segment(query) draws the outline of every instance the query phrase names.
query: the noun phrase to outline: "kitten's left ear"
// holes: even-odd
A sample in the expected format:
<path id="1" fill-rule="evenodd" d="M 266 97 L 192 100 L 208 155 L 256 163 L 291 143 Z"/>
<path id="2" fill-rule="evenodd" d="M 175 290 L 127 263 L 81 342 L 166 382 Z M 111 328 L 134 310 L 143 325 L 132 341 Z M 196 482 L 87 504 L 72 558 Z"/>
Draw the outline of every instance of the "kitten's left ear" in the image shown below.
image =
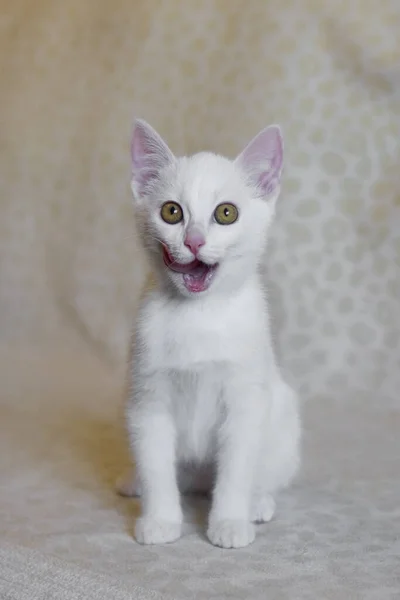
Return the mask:
<path id="1" fill-rule="evenodd" d="M 258 190 L 261 197 L 266 198 L 277 197 L 280 190 L 280 183 L 283 166 L 283 140 L 281 130 L 278 125 L 271 125 L 260 132 L 245 148 L 235 161 L 247 177 L 250 184 Z"/>
<path id="2" fill-rule="evenodd" d="M 131 143 L 132 172 L 133 171 L 131 186 L 134 197 L 138 200 L 145 196 L 152 184 L 159 176 L 162 169 L 173 163 L 175 159 L 174 155 L 158 133 L 145 121 L 141 119 L 137 119 L 135 125 Z"/>

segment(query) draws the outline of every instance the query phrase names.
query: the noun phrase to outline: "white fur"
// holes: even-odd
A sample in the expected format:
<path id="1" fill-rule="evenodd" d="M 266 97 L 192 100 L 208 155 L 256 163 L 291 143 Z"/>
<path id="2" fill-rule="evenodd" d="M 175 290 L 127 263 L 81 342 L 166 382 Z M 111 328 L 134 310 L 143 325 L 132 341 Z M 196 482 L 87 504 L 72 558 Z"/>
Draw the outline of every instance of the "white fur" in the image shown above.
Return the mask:
<path id="1" fill-rule="evenodd" d="M 252 542 L 255 535 L 253 522 L 270 521 L 275 509 L 274 494 L 289 483 L 298 468 L 300 429 L 296 395 L 282 379 L 273 354 L 266 300 L 258 269 L 279 192 L 280 163 L 267 188 L 257 176 L 271 169 L 271 148 L 265 143 L 267 156 L 253 158 L 247 149 L 234 161 L 209 153 L 176 159 L 158 135 L 146 123 L 139 121 L 136 127 L 136 145 L 133 149 L 134 175 L 132 183 L 140 232 L 155 272 L 155 285 L 145 294 L 138 317 L 131 366 L 132 388 L 126 414 L 131 445 L 136 464 L 136 483 L 129 479 L 120 484 L 121 494 L 142 496 L 142 516 L 136 523 L 135 535 L 138 542 L 148 544 L 172 542 L 180 536 L 182 523 L 180 492 L 213 490 L 207 536 L 213 544 L 226 548 L 242 547 Z M 178 262 L 190 262 L 194 257 L 183 244 L 184 231 L 190 223 L 201 229 L 207 239 L 198 256 L 206 263 L 218 262 L 219 266 L 209 290 L 193 295 L 185 289 L 181 275 L 166 268 L 161 258 L 160 241 L 166 243 Z M 220 202 L 234 202 L 239 210 L 239 220 L 232 225 L 221 226 L 212 219 L 214 209 Z M 165 224 L 159 216 L 162 203 L 168 200 L 179 201 L 185 214 L 185 221 L 176 225 Z M 274 153 L 274 136 L 279 129 L 262 132 Z"/>

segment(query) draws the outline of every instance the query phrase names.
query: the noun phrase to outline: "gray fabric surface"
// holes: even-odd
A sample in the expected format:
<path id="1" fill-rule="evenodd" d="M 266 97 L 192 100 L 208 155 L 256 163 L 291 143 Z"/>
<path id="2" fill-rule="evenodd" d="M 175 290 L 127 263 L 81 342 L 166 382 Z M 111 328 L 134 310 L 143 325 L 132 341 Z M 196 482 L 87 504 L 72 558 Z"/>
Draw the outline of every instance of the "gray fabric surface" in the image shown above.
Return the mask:
<path id="1" fill-rule="evenodd" d="M 119 580 L 114 580 L 101 574 L 88 572 L 66 562 L 39 553 L 33 550 L 6 544 L 1 544 L 0 549 L 0 599 L 5 600 L 42 600 L 46 598 L 54 600 L 162 600 L 162 596 L 155 592 L 148 591 L 131 584 L 127 586 Z"/>
<path id="2" fill-rule="evenodd" d="M 1 599 L 82 598 L 165 598 L 208 600 L 214 598 L 371 600 L 398 599 L 400 587 L 400 520 L 399 499 L 400 411 L 368 395 L 336 399 L 316 398 L 305 405 L 305 461 L 302 473 L 294 488 L 281 496 L 274 522 L 259 527 L 255 544 L 242 550 L 230 551 L 213 548 L 202 535 L 206 506 L 202 501 L 186 500 L 186 535 L 174 545 L 141 548 L 132 538 L 133 521 L 138 512 L 137 502 L 116 497 L 113 487 L 115 477 L 128 462 L 120 417 L 123 376 L 111 372 L 100 360 L 76 345 L 60 353 L 53 348 L 6 348 L 0 354 L 1 373 L 0 504 L 0 534 L 3 541 L 0 551 L 0 595 Z"/>

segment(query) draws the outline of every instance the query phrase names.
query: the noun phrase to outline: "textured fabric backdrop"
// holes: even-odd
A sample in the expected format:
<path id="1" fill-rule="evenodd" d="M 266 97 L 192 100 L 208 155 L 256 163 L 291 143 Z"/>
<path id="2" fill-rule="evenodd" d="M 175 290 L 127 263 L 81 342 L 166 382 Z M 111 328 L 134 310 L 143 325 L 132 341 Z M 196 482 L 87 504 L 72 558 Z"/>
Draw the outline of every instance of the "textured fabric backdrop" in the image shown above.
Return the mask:
<path id="1" fill-rule="evenodd" d="M 132 583 L 138 583 L 183 598 L 227 597 L 264 599 L 266 576 L 275 598 L 396 598 L 398 593 L 399 519 L 400 249 L 400 0 L 47 0 L 0 0 L 0 449 L 0 536 L 20 545 L 39 548 Z M 146 118 L 178 154 L 210 149 L 234 157 L 265 124 L 280 123 L 285 134 L 286 160 L 283 191 L 266 261 L 276 345 L 286 374 L 307 402 L 304 488 L 286 498 L 282 512 L 251 549 L 235 556 L 212 548 L 197 534 L 166 550 L 136 548 L 125 520 L 127 505 L 113 495 L 112 482 L 124 457 L 122 433 L 115 426 L 131 323 L 145 267 L 135 238 L 129 187 L 130 171 L 129 142 L 134 116 Z M 225 583 L 243 569 L 239 585 Z M 25 554 L 15 553 L 15 562 L 23 564 Z M 73 341 L 72 353 L 63 348 Z"/>
<path id="2" fill-rule="evenodd" d="M 282 124 L 286 142 L 286 171 L 278 218 L 266 261 L 271 281 L 271 299 L 281 359 L 288 374 L 305 394 L 379 391 L 381 400 L 395 398 L 400 385 L 399 342 L 400 277 L 399 273 L 400 135 L 400 8 L 397 0 L 300 1 L 179 0 L 79 0 L 3 1 L 0 38 L 1 84 L 0 328 L 3 339 L 19 335 L 53 333 L 62 323 L 118 362 L 124 359 L 127 347 L 132 310 L 143 275 L 143 263 L 135 245 L 129 189 L 129 138 L 135 114 L 150 120 L 178 154 L 210 149 L 234 156 L 259 129 L 273 121 Z"/>

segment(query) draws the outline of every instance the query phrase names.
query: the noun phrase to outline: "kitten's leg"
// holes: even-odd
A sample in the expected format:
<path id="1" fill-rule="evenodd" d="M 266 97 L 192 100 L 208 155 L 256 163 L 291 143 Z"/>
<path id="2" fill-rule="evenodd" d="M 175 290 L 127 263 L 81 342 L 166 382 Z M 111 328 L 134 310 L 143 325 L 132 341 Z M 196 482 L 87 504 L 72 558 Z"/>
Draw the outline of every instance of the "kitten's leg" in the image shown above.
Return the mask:
<path id="1" fill-rule="evenodd" d="M 262 425 L 265 421 L 265 392 L 256 386 L 235 379 L 225 387 L 226 401 L 226 418 L 219 431 L 219 452 L 217 468 L 217 476 L 207 534 L 211 542 L 215 545 L 227 548 L 236 548 L 246 546 L 254 540 L 255 534 L 254 526 L 251 522 L 251 508 L 252 492 L 255 470 L 259 453 L 260 436 Z"/>
<path id="2" fill-rule="evenodd" d="M 192 467 L 184 465 L 177 468 L 178 476 L 178 486 L 181 493 L 185 495 L 196 494 L 206 494 L 212 490 L 211 476 L 205 479 L 202 472 L 198 473 L 199 472 Z M 116 484 L 116 490 L 119 495 L 126 497 L 140 497 L 142 494 L 139 478 L 133 469 L 131 469 L 118 478 Z"/>
<path id="3" fill-rule="evenodd" d="M 182 494 L 208 495 L 211 492 L 213 483 L 213 474 L 211 466 L 199 469 L 185 465 L 178 469 L 178 477 L 179 489 Z M 142 494 L 140 481 L 134 469 L 130 469 L 116 480 L 116 490 L 119 495 L 126 497 L 140 497 Z"/>
<path id="4" fill-rule="evenodd" d="M 295 392 L 283 381 L 279 379 L 272 388 L 272 399 L 270 415 L 263 439 L 257 470 L 258 479 L 255 483 L 252 504 L 251 517 L 254 522 L 267 522 L 271 520 L 274 514 L 276 505 L 273 496 L 278 491 L 286 487 L 292 480 L 298 468 L 300 457 L 300 422 L 298 412 L 298 401 Z"/>
<path id="5" fill-rule="evenodd" d="M 175 428 L 171 417 L 165 405 L 142 399 L 138 409 L 132 409 L 129 415 L 129 429 L 131 433 L 133 450 L 136 460 L 136 466 L 142 489 L 142 516 L 137 520 L 135 528 L 135 537 L 138 542 L 144 544 L 159 544 L 172 542 L 180 537 L 182 525 L 182 513 L 176 473 L 175 444 Z"/>

